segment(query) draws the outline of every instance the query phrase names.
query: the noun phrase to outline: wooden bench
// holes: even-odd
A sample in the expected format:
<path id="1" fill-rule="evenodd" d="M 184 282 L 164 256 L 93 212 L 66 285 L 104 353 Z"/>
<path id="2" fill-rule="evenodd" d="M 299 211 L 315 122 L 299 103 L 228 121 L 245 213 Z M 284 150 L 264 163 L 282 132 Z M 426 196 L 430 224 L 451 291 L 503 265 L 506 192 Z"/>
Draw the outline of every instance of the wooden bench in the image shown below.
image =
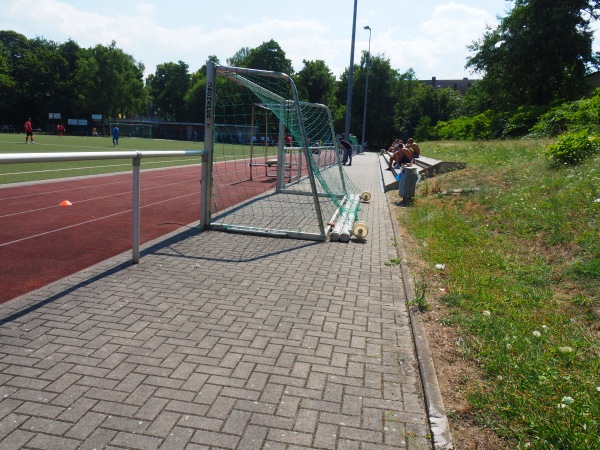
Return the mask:
<path id="1" fill-rule="evenodd" d="M 414 163 L 418 168 L 418 173 L 423 177 L 429 178 L 435 176 L 435 174 L 442 173 L 465 168 L 466 164 L 464 163 L 443 161 L 421 155 L 419 158 L 415 158 Z M 398 169 L 386 170 L 389 166 L 389 161 L 390 155 L 387 153 L 382 153 L 379 159 L 383 188 L 384 192 L 398 189 L 399 183 L 396 179 L 399 171 Z"/>
<path id="2" fill-rule="evenodd" d="M 265 160 L 265 176 L 270 177 L 277 177 L 277 172 L 278 158 L 276 157 L 270 157 Z M 284 170 L 287 174 L 287 177 L 290 181 L 292 178 L 292 167 L 297 163 L 286 162 L 284 165 Z M 273 167 L 275 165 L 275 172 L 269 172 Z"/>

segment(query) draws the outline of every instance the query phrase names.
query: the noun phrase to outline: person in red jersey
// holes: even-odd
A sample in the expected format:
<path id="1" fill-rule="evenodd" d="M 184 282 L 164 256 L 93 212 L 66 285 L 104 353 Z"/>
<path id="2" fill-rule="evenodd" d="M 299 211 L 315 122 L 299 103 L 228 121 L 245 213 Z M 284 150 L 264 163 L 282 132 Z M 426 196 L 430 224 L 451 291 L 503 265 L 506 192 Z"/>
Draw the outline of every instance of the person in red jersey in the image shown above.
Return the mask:
<path id="1" fill-rule="evenodd" d="M 26 134 L 26 144 L 28 144 L 29 137 L 31 137 L 31 143 L 34 144 L 33 130 L 31 120 L 31 118 L 28 118 L 24 125 L 25 130 Z"/>

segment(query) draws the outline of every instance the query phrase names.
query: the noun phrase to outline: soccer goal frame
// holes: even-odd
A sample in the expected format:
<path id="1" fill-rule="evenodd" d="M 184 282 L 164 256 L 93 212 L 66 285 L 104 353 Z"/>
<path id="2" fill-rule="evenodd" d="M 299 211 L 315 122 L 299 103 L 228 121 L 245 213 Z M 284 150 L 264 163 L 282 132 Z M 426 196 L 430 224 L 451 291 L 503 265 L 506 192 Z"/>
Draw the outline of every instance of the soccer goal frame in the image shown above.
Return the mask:
<path id="1" fill-rule="evenodd" d="M 262 70 L 221 66 L 208 61 L 207 66 L 204 153 L 202 162 L 200 228 L 263 235 L 322 241 L 327 239 L 336 217 L 342 217 L 350 207 L 356 214 L 356 206 L 349 200 L 348 183 L 342 169 L 330 110 L 323 105 L 300 102 L 295 83 L 287 74 Z M 260 142 L 256 143 L 257 123 L 257 111 L 270 115 L 260 129 Z M 269 188 L 244 198 L 241 192 L 254 192 L 258 183 Z M 262 155 L 262 145 L 272 145 L 272 153 Z M 226 195 L 231 198 L 224 207 L 222 199 Z M 238 173 L 238 178 L 233 179 L 231 173 Z"/>
<path id="2" fill-rule="evenodd" d="M 126 137 L 132 138 L 149 139 L 153 139 L 153 128 L 152 124 L 147 123 L 131 122 L 118 120 L 110 123 L 110 130 L 112 130 L 116 125 L 119 129 L 119 135 L 121 138 Z"/>

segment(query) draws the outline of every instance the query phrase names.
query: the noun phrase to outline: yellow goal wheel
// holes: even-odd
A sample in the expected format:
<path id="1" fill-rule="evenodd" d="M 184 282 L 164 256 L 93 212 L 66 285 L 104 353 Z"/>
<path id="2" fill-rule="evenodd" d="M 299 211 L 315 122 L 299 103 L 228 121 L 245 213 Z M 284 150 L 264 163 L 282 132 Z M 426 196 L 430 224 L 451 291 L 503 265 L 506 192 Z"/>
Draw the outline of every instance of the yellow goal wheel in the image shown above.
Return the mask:
<path id="1" fill-rule="evenodd" d="M 352 231 L 354 236 L 355 236 L 359 239 L 364 239 L 368 234 L 368 227 L 366 223 L 362 221 L 358 221 L 354 223 L 353 229 Z"/>
<path id="2" fill-rule="evenodd" d="M 364 202 L 369 202 L 371 198 L 371 193 L 369 192 L 363 192 L 360 197 L 360 199 Z"/>

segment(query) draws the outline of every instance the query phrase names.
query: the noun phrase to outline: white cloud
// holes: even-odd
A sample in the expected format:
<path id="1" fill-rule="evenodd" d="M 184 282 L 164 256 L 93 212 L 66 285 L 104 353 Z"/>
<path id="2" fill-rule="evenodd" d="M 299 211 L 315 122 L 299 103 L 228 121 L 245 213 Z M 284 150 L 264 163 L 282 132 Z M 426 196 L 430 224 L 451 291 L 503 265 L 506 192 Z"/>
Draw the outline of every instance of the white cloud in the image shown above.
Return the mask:
<path id="1" fill-rule="evenodd" d="M 73 0 L 9 0 L 0 17 L 0 29 L 12 29 L 30 38 L 41 36 L 61 43 L 70 38 L 83 47 L 109 44 L 114 40 L 118 47 L 145 65 L 147 74 L 154 72 L 156 65 L 166 62 L 185 61 L 193 72 L 201 67 L 209 55 L 216 55 L 223 62 L 242 47 L 255 47 L 271 39 L 277 41 L 293 64 L 295 70 L 301 70 L 303 60 L 324 60 L 334 74 L 338 76 L 349 66 L 352 15 L 351 8 L 338 7 L 346 0 L 331 0 L 317 8 L 318 14 L 307 11 L 316 5 L 315 0 L 306 0 L 304 5 L 273 5 L 267 8 L 231 0 L 226 5 L 218 4 L 208 14 L 202 4 L 180 0 L 170 0 L 174 6 L 169 8 L 155 0 L 142 0 L 127 2 L 104 0 L 105 7 L 99 9 L 96 2 L 80 2 Z M 464 66 L 469 53 L 466 46 L 483 35 L 486 23 L 494 23 L 494 17 L 482 7 L 469 7 L 456 1 L 440 5 L 440 1 L 424 0 L 422 5 L 401 7 L 396 0 L 372 0 L 363 11 L 360 5 L 357 23 L 354 62 L 359 64 L 361 52 L 367 49 L 369 33 L 361 28 L 368 23 L 372 28 L 371 51 L 390 59 L 392 67 L 401 71 L 413 67 L 421 79 L 435 76 L 442 78 L 466 76 Z"/>
<path id="2" fill-rule="evenodd" d="M 448 74 L 462 74 L 468 77 L 468 72 L 464 67 L 466 63 L 466 59 L 470 54 L 466 46 L 481 37 L 486 25 L 494 20 L 489 14 L 482 9 L 469 7 L 465 5 L 452 2 L 435 8 L 430 19 L 423 22 L 416 33 L 405 32 L 401 29 L 389 30 L 384 39 L 391 42 L 390 57 L 400 63 L 400 70 L 404 71 L 411 67 L 415 68 L 415 62 L 418 66 L 417 78 L 425 79 L 435 75 L 442 79 Z M 438 73 L 441 61 L 444 61 L 444 73 Z M 399 40 L 394 40 L 394 36 L 400 36 Z"/>
<path id="3" fill-rule="evenodd" d="M 145 15 L 151 15 L 153 14 L 155 10 L 155 6 L 151 4 L 147 3 L 137 3 L 135 6 L 135 11 L 140 14 Z"/>

